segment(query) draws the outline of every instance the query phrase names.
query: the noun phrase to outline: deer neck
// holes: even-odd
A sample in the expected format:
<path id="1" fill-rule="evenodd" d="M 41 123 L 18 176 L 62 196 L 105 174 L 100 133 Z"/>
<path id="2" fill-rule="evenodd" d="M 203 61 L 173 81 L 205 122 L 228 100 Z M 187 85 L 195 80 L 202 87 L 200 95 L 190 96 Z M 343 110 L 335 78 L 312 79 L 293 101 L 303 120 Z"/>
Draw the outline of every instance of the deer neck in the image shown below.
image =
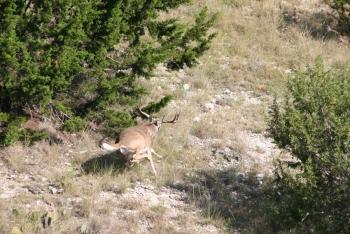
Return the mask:
<path id="1" fill-rule="evenodd" d="M 151 138 L 154 137 L 159 130 L 157 126 L 156 125 L 152 123 L 153 124 L 150 124 L 146 125 L 148 133 L 151 137 Z"/>

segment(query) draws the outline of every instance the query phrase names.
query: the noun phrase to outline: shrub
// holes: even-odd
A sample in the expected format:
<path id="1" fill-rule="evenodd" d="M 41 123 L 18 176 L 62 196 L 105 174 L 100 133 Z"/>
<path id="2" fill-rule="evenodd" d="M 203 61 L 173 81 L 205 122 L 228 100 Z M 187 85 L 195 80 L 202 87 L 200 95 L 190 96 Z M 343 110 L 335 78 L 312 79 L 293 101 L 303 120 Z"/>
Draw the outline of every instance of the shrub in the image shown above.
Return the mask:
<path id="1" fill-rule="evenodd" d="M 274 227 L 294 227 L 301 225 L 317 233 L 348 233 L 350 229 L 349 219 L 350 209 L 348 202 L 350 198 L 350 161 L 349 157 L 350 149 L 350 68 L 349 64 L 338 69 L 333 68 L 325 72 L 322 56 L 318 56 L 313 67 L 308 66 L 306 70 L 298 69 L 293 77 L 288 83 L 288 93 L 285 97 L 284 102 L 279 103 L 275 100 L 270 110 L 269 129 L 269 134 L 281 148 L 288 150 L 298 159 L 303 169 L 299 170 L 288 169 L 280 160 L 276 173 L 278 187 L 283 196 L 278 198 L 282 200 L 281 207 L 277 206 L 271 209 L 276 215 L 274 221 Z"/>
<path id="2" fill-rule="evenodd" d="M 80 131 L 84 129 L 86 124 L 86 121 L 77 117 L 73 117 L 70 119 L 66 120 L 63 126 L 63 130 L 67 131 L 68 132 L 75 132 Z"/>
<path id="3" fill-rule="evenodd" d="M 0 113 L 0 123 L 8 125 L 7 126 L 7 131 L 1 131 L 0 134 L 0 141 L 2 144 L 6 146 L 11 145 L 17 141 L 21 141 L 28 145 L 32 145 L 35 141 L 39 141 L 41 140 L 49 135 L 49 133 L 45 132 L 36 132 L 30 129 L 26 129 L 22 126 L 27 120 L 27 119 L 21 116 L 17 117 L 12 114 L 2 113 Z"/>
<path id="4" fill-rule="evenodd" d="M 348 0 L 331 0 L 329 4 L 331 8 L 332 8 L 337 12 L 338 16 L 337 15 L 338 21 L 338 29 L 341 34 L 346 35 L 350 35 L 350 1 Z"/>

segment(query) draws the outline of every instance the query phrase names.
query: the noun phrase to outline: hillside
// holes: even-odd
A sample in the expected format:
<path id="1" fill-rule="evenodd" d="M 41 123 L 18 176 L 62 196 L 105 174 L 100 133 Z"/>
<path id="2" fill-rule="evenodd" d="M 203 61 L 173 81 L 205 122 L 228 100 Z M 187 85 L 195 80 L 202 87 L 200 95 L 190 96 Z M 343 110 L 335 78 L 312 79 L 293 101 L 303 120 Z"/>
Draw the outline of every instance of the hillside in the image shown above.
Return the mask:
<path id="1" fill-rule="evenodd" d="M 76 134 L 59 133 L 52 129 L 49 124 L 40 123 L 40 129 L 47 129 L 62 140 L 62 144 L 51 144 L 47 141 L 39 142 L 32 146 L 18 144 L 0 150 L 0 233 L 7 233 L 272 233 L 264 206 L 269 201 L 266 195 L 268 181 L 273 178 L 274 162 L 275 158 L 290 159 L 289 155 L 277 149 L 271 139 L 265 137 L 266 129 L 265 117 L 275 95 L 282 97 L 285 91 L 285 82 L 293 73 L 301 59 L 305 63 L 312 64 L 319 54 L 323 54 L 326 66 L 340 66 L 348 60 L 350 52 L 347 38 L 340 38 L 326 28 L 334 24 L 330 15 L 331 11 L 321 0 L 304 1 L 300 0 L 283 1 L 269 0 L 254 1 L 244 0 L 194 0 L 191 4 L 181 7 L 178 11 L 169 13 L 183 17 L 192 17 L 204 6 L 208 6 L 211 14 L 221 13 L 213 29 L 219 34 L 214 40 L 211 48 L 200 60 L 200 64 L 195 68 L 170 72 L 160 65 L 157 69 L 157 75 L 149 80 L 139 79 L 139 83 L 147 87 L 151 93 L 143 102 L 155 101 L 167 94 L 173 95 L 173 101 L 157 115 L 170 119 L 179 111 L 181 119 L 175 124 L 164 125 L 152 142 L 152 146 L 163 158 L 153 157 L 158 176 L 154 176 L 149 162 L 144 160 L 130 169 L 125 167 L 123 159 L 100 148 L 99 143 L 105 136 L 97 134 L 92 127 Z M 288 233 L 287 229 L 278 233 Z M 115 139 L 106 139 L 111 143 Z"/>

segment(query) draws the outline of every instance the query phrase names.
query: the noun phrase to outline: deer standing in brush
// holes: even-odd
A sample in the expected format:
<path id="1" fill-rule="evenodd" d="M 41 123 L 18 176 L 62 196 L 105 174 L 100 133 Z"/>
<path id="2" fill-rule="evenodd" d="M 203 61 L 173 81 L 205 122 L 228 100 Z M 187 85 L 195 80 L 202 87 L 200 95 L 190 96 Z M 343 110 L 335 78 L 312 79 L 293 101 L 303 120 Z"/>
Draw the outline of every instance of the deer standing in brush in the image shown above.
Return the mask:
<path id="1" fill-rule="evenodd" d="M 103 148 L 109 151 L 115 151 L 119 149 L 124 156 L 127 162 L 127 166 L 132 166 L 132 162 L 137 162 L 141 159 L 145 157 L 150 161 L 154 174 L 157 175 L 154 165 L 152 157 L 152 153 L 153 153 L 160 157 L 151 147 L 151 138 L 158 132 L 160 128 L 163 123 L 176 123 L 179 117 L 179 114 L 176 114 L 173 120 L 169 121 L 164 120 L 164 116 L 162 119 L 154 119 L 149 115 L 142 111 L 143 107 L 139 107 L 139 111 L 149 119 L 149 124 L 145 125 L 138 125 L 131 127 L 127 128 L 121 132 L 119 138 L 119 142 L 114 144 L 110 144 L 104 143 L 102 145 Z"/>

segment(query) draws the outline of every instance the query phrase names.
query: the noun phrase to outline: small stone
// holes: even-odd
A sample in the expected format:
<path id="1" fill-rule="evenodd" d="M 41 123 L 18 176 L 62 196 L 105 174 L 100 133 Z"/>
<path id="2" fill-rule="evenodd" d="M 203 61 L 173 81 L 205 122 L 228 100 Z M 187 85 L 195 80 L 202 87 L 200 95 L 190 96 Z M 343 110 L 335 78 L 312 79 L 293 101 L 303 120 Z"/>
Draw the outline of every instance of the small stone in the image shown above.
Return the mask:
<path id="1" fill-rule="evenodd" d="M 50 192 L 53 194 L 57 194 L 57 189 L 53 187 L 49 187 Z"/>
<path id="2" fill-rule="evenodd" d="M 200 117 L 196 117 L 192 120 L 195 122 L 200 122 L 201 120 L 201 118 Z"/>
<path id="3" fill-rule="evenodd" d="M 239 182 L 243 182 L 244 180 L 244 175 L 242 174 L 238 174 L 237 177 L 236 177 Z"/>
<path id="4" fill-rule="evenodd" d="M 184 84 L 183 87 L 184 90 L 189 90 L 190 86 L 189 84 Z"/>
<path id="5" fill-rule="evenodd" d="M 257 174 L 256 177 L 257 181 L 262 181 L 262 180 L 264 176 L 263 174 Z"/>
<path id="6" fill-rule="evenodd" d="M 214 109 L 214 104 L 212 103 L 206 103 L 205 106 L 206 109 Z"/>
<path id="7" fill-rule="evenodd" d="M 34 185 L 27 187 L 28 191 L 33 194 L 39 194 L 43 193 L 42 189 L 35 185 Z"/>
<path id="8" fill-rule="evenodd" d="M 231 91 L 228 89 L 226 89 L 222 92 L 225 94 L 231 94 Z"/>
<path id="9" fill-rule="evenodd" d="M 182 183 L 179 181 L 177 181 L 175 182 L 171 185 L 175 188 L 179 189 L 183 187 Z"/>

